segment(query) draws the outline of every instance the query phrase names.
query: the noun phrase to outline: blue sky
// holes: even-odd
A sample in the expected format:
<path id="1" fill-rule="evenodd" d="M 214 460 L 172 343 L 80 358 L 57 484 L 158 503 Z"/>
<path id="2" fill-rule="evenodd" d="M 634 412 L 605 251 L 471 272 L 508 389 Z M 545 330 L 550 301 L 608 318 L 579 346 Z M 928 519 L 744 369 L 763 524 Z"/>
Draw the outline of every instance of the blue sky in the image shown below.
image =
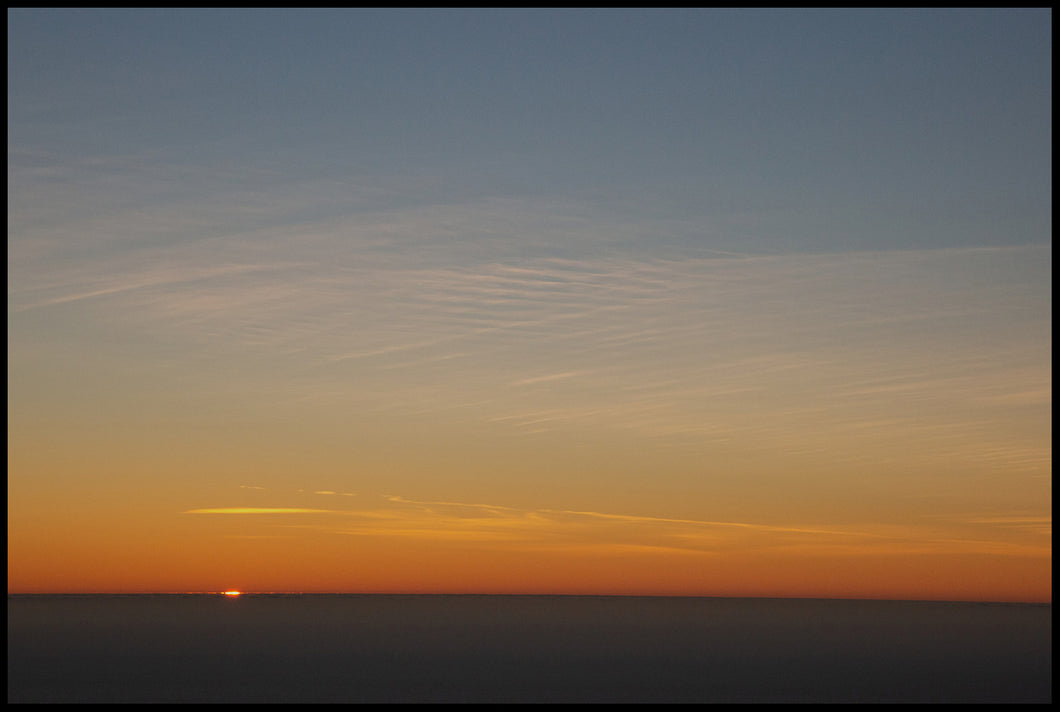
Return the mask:
<path id="1" fill-rule="evenodd" d="M 138 165 L 204 171 L 220 182 L 237 170 L 241 185 L 292 187 L 310 180 L 402 182 L 370 205 L 456 201 L 485 197 L 554 198 L 590 205 L 636 223 L 650 216 L 688 223 L 637 241 L 647 249 L 672 241 L 761 252 L 1038 243 L 1049 227 L 1051 107 L 1050 14 L 1047 10 L 875 11 L 559 10 L 176 11 L 22 10 L 9 13 L 9 140 L 17 165 L 36 156 L 124 160 Z M 157 175 L 156 200 L 183 192 Z M 321 200 L 313 209 L 323 214 L 340 209 Z M 704 222 L 726 233 L 705 236 Z"/>
<path id="2" fill-rule="evenodd" d="M 32 473 L 46 471 L 66 486 L 118 492 L 145 481 L 168 512 L 230 507 L 315 509 L 302 500 L 233 501 L 259 492 L 369 492 L 412 500 L 810 528 L 858 521 L 927 528 L 926 518 L 999 523 L 1047 521 L 1051 443 L 1051 10 L 1020 10 L 499 10 L 15 10 L 8 10 L 8 329 L 13 498 L 28 508 L 65 490 Z"/>

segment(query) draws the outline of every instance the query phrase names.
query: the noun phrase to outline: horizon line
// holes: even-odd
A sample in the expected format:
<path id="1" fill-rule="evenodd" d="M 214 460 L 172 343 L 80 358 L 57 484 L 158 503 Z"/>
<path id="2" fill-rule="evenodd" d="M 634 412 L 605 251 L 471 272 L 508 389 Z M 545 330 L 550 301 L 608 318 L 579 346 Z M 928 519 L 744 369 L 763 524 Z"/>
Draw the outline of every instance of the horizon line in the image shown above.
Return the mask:
<path id="1" fill-rule="evenodd" d="M 700 598 L 723 599 L 773 600 L 859 601 L 946 603 L 1017 604 L 1052 605 L 1052 600 L 1025 599 L 1019 600 L 932 598 L 916 598 L 860 596 L 770 595 L 672 594 L 634 593 L 597 593 L 467 592 L 358 591 L 237 591 L 230 589 L 226 591 L 122 591 L 8 592 L 7 596 L 142 596 L 187 595 L 229 597 L 234 591 L 240 596 L 265 596 L 274 595 L 297 596 L 398 596 L 421 597 L 428 596 L 507 597 L 630 598 Z"/>

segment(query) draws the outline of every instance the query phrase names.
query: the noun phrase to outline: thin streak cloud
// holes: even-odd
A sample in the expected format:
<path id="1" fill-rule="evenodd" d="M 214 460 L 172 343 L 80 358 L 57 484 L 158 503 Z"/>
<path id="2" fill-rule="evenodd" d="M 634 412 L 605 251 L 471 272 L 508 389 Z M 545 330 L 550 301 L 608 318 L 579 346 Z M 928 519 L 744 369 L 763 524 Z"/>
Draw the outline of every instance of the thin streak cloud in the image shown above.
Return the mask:
<path id="1" fill-rule="evenodd" d="M 522 386 L 567 379 L 581 375 L 582 372 L 574 371 L 534 377 L 519 380 L 512 382 L 511 386 Z"/>
<path id="2" fill-rule="evenodd" d="M 272 508 L 250 507 L 231 507 L 229 508 L 205 508 L 188 510 L 182 513 L 189 514 L 235 514 L 239 515 L 248 514 L 302 514 L 335 513 L 335 510 L 330 510 L 303 508 Z"/>
<path id="3" fill-rule="evenodd" d="M 710 555 L 732 555 L 736 552 L 781 553 L 811 556 L 989 554 L 1036 557 L 1048 556 L 1051 548 L 1040 542 L 963 538 L 945 534 L 932 523 L 851 527 L 783 526 L 762 523 L 671 518 L 557 509 L 525 509 L 491 504 L 417 500 L 387 494 L 384 498 L 391 506 L 378 509 L 344 511 L 344 521 L 329 525 L 307 525 L 311 529 L 327 533 L 365 537 L 399 537 L 429 545 L 450 542 L 477 543 L 484 546 L 501 546 L 513 550 L 611 554 L 630 553 L 688 553 Z"/>

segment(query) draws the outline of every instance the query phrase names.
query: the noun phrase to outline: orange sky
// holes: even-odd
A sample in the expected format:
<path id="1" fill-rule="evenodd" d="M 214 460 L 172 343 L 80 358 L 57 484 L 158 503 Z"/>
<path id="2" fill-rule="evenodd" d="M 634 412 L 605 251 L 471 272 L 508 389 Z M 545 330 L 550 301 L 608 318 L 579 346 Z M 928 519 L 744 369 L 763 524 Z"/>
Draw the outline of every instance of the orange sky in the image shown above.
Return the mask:
<path id="1" fill-rule="evenodd" d="M 723 441 L 682 434 L 668 438 L 606 423 L 573 424 L 528 435 L 501 422 L 467 416 L 438 420 L 403 413 L 376 413 L 372 420 L 344 418 L 342 405 L 287 406 L 267 416 L 158 411 L 116 391 L 121 408 L 106 405 L 54 429 L 28 405 L 9 424 L 8 586 L 10 592 L 265 591 L 576 593 L 1051 601 L 1051 518 L 1047 501 L 1046 465 L 1029 462 L 1016 469 L 1011 455 L 992 461 L 968 438 L 968 452 L 955 452 L 940 439 L 894 448 L 885 429 L 844 440 L 834 428 L 829 446 L 815 447 L 808 427 L 802 453 L 785 446 L 791 429 L 766 434 L 767 449 L 738 434 Z"/>
<path id="2" fill-rule="evenodd" d="M 212 487 L 203 507 L 173 508 L 169 503 L 199 499 L 175 486 L 155 492 L 81 491 L 28 504 L 28 498 L 11 488 L 24 506 L 9 510 L 9 592 L 289 591 L 338 592 L 534 593 L 818 597 L 1033 601 L 1051 601 L 1050 519 L 1042 518 L 991 519 L 972 516 L 928 516 L 911 510 L 903 523 L 881 521 L 870 510 L 810 523 L 763 509 L 757 520 L 705 519 L 658 515 L 660 509 L 691 511 L 710 509 L 692 501 L 679 508 L 645 499 L 641 513 L 508 506 L 488 503 L 412 500 L 401 496 L 327 490 L 281 492 L 260 486 Z"/>

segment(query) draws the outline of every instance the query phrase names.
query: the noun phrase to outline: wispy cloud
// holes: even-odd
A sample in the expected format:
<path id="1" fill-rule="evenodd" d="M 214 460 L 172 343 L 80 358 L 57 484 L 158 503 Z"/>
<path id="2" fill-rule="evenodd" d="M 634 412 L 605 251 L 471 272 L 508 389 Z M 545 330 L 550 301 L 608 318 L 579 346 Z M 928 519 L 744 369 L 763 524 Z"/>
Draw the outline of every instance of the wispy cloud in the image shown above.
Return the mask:
<path id="1" fill-rule="evenodd" d="M 1041 537 L 1052 537 L 1052 517 L 1048 515 L 1006 512 L 999 513 L 987 513 L 944 516 L 942 520 L 960 525 L 966 525 L 974 527 L 981 531 L 990 530 L 995 532 L 1005 530 L 1023 532 L 1037 535 Z"/>
<path id="2" fill-rule="evenodd" d="M 339 515 L 326 522 L 286 526 L 348 536 L 398 538 L 425 543 L 462 543 L 516 550 L 546 550 L 559 553 L 728 555 L 777 553 L 817 556 L 952 554 L 991 554 L 1040 557 L 1052 555 L 1048 542 L 983 536 L 959 536 L 959 529 L 938 527 L 933 521 L 907 525 L 843 526 L 795 525 L 674 518 L 563 509 L 527 509 L 492 504 L 418 500 L 388 494 L 379 507 L 355 510 L 274 510 Z M 240 514 L 240 509 L 192 510 Z"/>
<path id="3" fill-rule="evenodd" d="M 582 372 L 574 371 L 527 378 L 515 381 L 510 385 L 517 386 L 521 386 L 566 379 L 578 376 Z"/>
<path id="4" fill-rule="evenodd" d="M 205 508 L 188 510 L 182 513 L 189 514 L 233 514 L 240 515 L 251 514 L 255 515 L 260 514 L 308 514 L 333 513 L 335 510 L 330 510 L 303 508 L 284 508 L 246 507 L 230 507 L 228 508 Z"/>
<path id="5" fill-rule="evenodd" d="M 854 464 L 864 457 L 908 456 L 896 444 L 916 437 L 918 456 L 932 462 L 959 461 L 1041 475 L 1050 458 L 1046 439 L 1012 423 L 1039 420 L 1050 393 L 1047 246 L 764 255 L 743 254 L 719 244 L 687 245 L 688 227 L 653 219 L 630 224 L 607 212 L 568 201 L 480 198 L 395 207 L 384 202 L 341 211 L 342 186 L 310 183 L 280 188 L 269 175 L 256 177 L 257 190 L 241 193 L 217 176 L 204 178 L 242 206 L 226 214 L 223 199 L 204 191 L 145 208 L 105 210 L 93 219 L 60 221 L 38 205 L 64 181 L 21 170 L 17 176 L 24 197 L 11 241 L 9 301 L 15 331 L 32 333 L 38 320 L 73 319 L 84 326 L 70 350 L 108 347 L 101 334 L 126 334 L 129 344 L 118 357 L 153 365 L 183 391 L 224 394 L 226 401 L 253 413 L 303 405 L 352 404 L 361 412 L 458 414 L 472 427 L 543 436 L 570 428 L 588 428 L 693 447 L 722 442 Z M 92 184 L 105 193 L 145 181 L 136 166 L 109 166 L 114 182 Z M 237 374 L 201 367 L 218 361 L 242 364 Z M 93 182 L 91 170 L 70 167 L 74 179 Z M 81 246 L 79 259 L 65 258 L 72 243 Z M 1009 265 L 1002 280 L 994 268 L 1000 259 Z M 658 237 L 651 249 L 643 249 L 645 233 Z M 146 181 L 165 187 L 171 179 L 161 175 Z"/>

